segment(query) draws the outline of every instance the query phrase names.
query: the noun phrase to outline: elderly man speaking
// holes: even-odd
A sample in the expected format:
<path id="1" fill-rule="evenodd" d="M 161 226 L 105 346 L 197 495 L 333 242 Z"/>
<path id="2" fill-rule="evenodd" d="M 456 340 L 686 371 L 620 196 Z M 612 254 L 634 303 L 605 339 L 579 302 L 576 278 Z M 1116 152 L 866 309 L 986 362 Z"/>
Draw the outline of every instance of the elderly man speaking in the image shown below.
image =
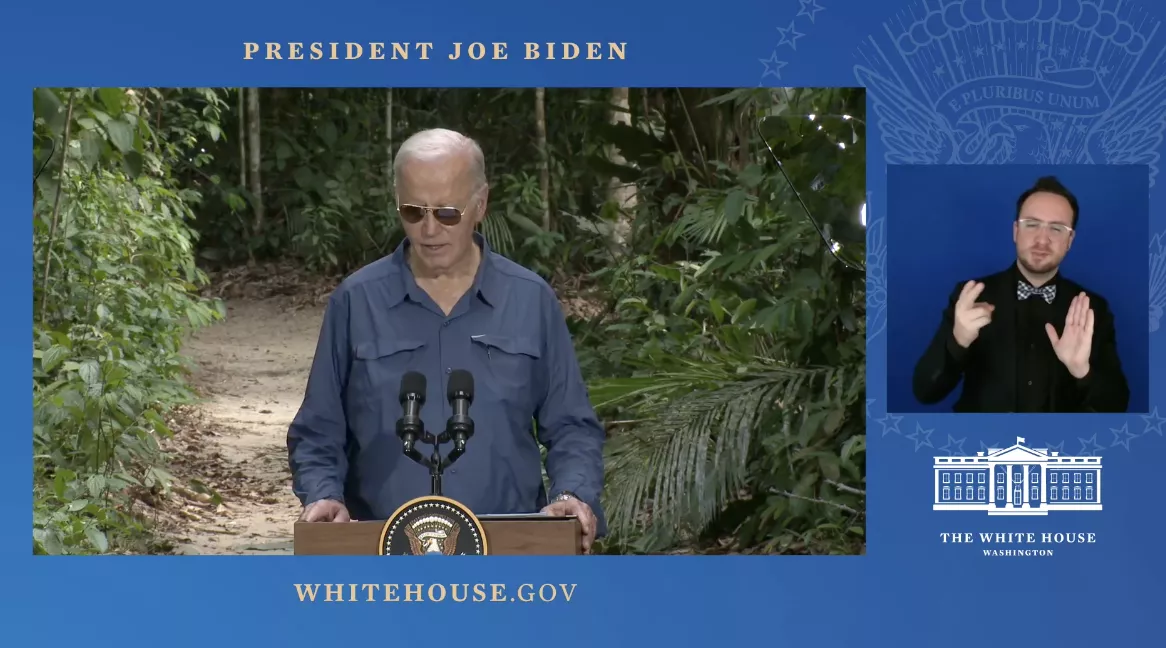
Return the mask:
<path id="1" fill-rule="evenodd" d="M 444 396 L 449 373 L 463 368 L 475 376 L 476 392 L 470 413 L 476 425 L 465 454 L 445 473 L 442 492 L 480 514 L 542 513 L 578 516 L 583 528 L 585 552 L 606 527 L 599 500 L 603 484 L 603 431 L 591 407 L 559 301 L 550 286 L 534 273 L 491 251 L 475 227 L 485 218 L 488 193 L 483 152 L 473 140 L 450 130 L 422 130 L 402 143 L 394 162 L 396 198 L 406 238 L 392 254 L 360 269 L 341 283 L 328 303 L 303 403 L 288 431 L 288 444 L 294 491 L 304 505 L 300 520 L 345 522 L 354 519 L 386 519 L 406 501 L 431 493 L 428 470 L 405 457 L 394 427 L 403 410 L 397 399 L 402 376 L 411 370 L 425 375 L 429 393 L 421 415 L 427 430 L 439 432 L 452 412 Z M 549 499 L 542 480 L 539 442 L 547 448 L 546 466 L 550 481 Z"/>

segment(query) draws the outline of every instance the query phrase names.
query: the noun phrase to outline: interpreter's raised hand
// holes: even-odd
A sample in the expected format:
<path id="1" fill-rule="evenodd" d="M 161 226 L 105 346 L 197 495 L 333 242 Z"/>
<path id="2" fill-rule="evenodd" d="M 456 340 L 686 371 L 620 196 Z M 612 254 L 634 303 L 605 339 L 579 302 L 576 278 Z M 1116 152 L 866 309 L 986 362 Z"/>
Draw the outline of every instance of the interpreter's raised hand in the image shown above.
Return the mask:
<path id="1" fill-rule="evenodd" d="M 1061 335 L 1059 337 L 1052 324 L 1046 324 L 1046 331 L 1057 357 L 1075 378 L 1084 378 L 1090 371 L 1091 344 L 1094 331 L 1094 312 L 1089 305 L 1089 298 L 1083 291 L 1072 300 Z"/>
<path id="2" fill-rule="evenodd" d="M 543 514 L 554 516 L 575 516 L 580 522 L 583 533 L 582 543 L 584 553 L 589 553 L 595 538 L 597 527 L 597 520 L 591 508 L 583 501 L 575 497 L 571 497 L 553 502 L 542 509 Z"/>
<path id="3" fill-rule="evenodd" d="M 345 505 L 340 502 L 333 500 L 319 500 L 308 505 L 304 508 L 299 520 L 305 522 L 349 522 L 350 518 L 349 513 Z"/>
<path id="4" fill-rule="evenodd" d="M 994 305 L 976 301 L 984 289 L 984 284 L 976 281 L 969 281 L 963 287 L 955 305 L 953 334 L 957 343 L 963 348 L 967 348 L 977 339 L 981 329 L 991 321 Z"/>

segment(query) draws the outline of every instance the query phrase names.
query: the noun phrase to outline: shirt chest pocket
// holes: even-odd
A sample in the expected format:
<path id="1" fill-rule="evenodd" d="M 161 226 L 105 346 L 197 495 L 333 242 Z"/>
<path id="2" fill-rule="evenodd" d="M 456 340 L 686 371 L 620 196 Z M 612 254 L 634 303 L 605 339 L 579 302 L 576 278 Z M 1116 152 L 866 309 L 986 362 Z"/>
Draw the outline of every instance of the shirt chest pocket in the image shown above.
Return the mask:
<path id="1" fill-rule="evenodd" d="M 356 393 L 364 397 L 385 398 L 395 399 L 402 375 L 419 367 L 422 354 L 426 345 L 424 341 L 407 339 L 381 339 L 360 343 L 354 349 L 353 373 L 350 382 Z"/>
<path id="2" fill-rule="evenodd" d="M 541 388 L 538 378 L 538 365 L 541 355 L 539 345 L 529 338 L 494 335 L 479 335 L 471 337 L 472 346 L 479 359 L 487 369 L 490 379 L 503 391 L 498 395 L 504 400 L 527 400 L 536 396 Z"/>

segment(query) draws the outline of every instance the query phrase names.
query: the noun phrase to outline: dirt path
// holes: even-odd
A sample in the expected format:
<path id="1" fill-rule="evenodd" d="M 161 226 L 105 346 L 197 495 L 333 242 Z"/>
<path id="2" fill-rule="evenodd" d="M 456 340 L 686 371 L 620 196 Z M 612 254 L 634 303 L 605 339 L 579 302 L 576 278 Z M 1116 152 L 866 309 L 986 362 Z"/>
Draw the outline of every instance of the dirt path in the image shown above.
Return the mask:
<path id="1" fill-rule="evenodd" d="M 182 410 L 175 417 L 176 436 L 169 442 L 175 483 L 189 490 L 185 497 L 172 497 L 165 514 L 171 519 L 164 526 L 176 552 L 204 554 L 289 554 L 292 548 L 292 525 L 299 512 L 299 503 L 291 492 L 286 447 L 286 431 L 301 402 L 323 311 L 320 306 L 296 307 L 283 298 L 253 299 L 241 298 L 229 300 L 226 320 L 200 332 L 188 342 L 184 352 L 198 365 L 192 382 L 205 399 L 202 404 Z"/>

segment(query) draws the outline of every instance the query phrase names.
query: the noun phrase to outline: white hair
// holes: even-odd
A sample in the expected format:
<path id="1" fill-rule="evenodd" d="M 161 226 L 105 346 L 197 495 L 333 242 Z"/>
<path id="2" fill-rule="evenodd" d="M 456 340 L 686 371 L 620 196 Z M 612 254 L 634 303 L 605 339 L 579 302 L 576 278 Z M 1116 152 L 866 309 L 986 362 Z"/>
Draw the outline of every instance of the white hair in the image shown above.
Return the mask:
<path id="1" fill-rule="evenodd" d="M 479 145 L 475 140 L 460 133 L 448 129 L 434 128 L 420 131 L 412 135 L 401 144 L 394 159 L 393 169 L 395 185 L 403 167 L 409 160 L 429 159 L 463 151 L 471 155 L 472 172 L 477 187 L 483 185 L 487 182 L 484 155 Z"/>

